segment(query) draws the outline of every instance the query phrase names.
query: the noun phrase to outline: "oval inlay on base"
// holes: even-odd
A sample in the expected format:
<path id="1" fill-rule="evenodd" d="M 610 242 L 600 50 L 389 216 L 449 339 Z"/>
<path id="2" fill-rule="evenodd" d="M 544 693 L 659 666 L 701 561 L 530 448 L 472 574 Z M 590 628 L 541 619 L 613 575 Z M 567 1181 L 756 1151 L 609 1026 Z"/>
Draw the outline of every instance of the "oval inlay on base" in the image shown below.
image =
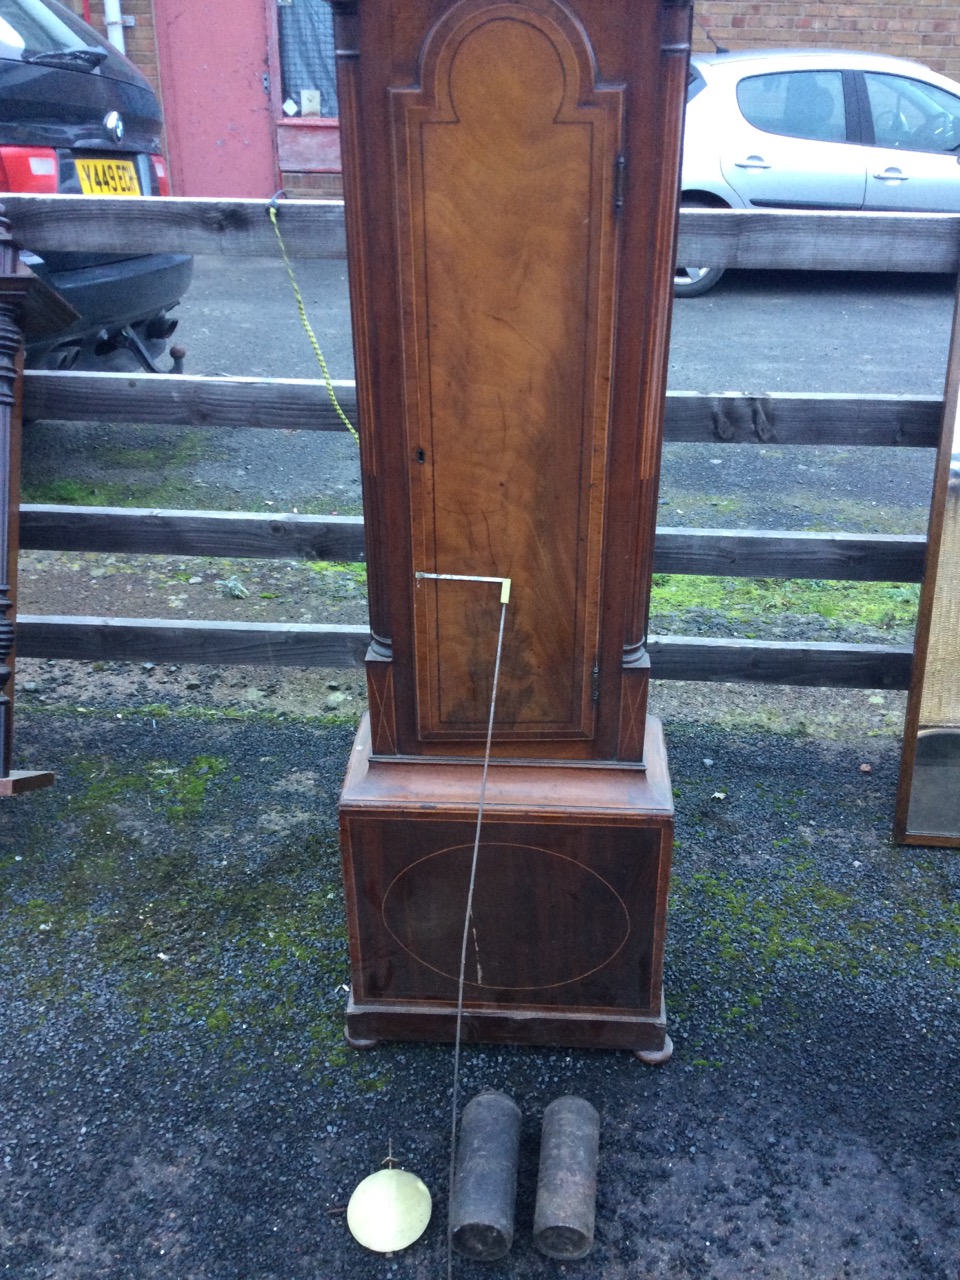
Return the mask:
<path id="1" fill-rule="evenodd" d="M 464 983 L 473 990 L 528 991 L 544 990 L 577 982 L 609 964 L 625 946 L 632 927 L 626 903 L 604 878 L 568 856 L 541 847 L 512 843 L 480 842 Z M 418 963 L 457 982 L 473 846 L 458 845 L 436 851 L 407 866 L 388 886 L 381 905 L 384 925 L 396 942 Z M 572 940 L 569 949 L 556 948 L 556 938 Z M 537 946 L 537 939 L 552 938 L 551 947 Z M 517 942 L 506 949 L 501 941 L 511 935 Z M 590 927 L 597 919 L 605 921 L 602 931 Z M 539 891 L 545 883 L 550 885 L 549 896 Z"/>

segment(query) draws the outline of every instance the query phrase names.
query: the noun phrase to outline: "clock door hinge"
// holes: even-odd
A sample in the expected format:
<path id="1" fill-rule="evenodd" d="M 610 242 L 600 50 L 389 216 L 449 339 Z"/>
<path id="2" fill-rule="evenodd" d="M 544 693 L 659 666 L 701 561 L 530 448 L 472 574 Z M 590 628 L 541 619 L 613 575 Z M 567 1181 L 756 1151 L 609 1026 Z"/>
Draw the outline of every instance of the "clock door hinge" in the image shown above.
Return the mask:
<path id="1" fill-rule="evenodd" d="M 596 704 L 599 700 L 599 686 L 600 670 L 598 662 L 593 665 L 591 676 L 591 700 Z"/>
<path id="2" fill-rule="evenodd" d="M 626 157 L 621 153 L 616 156 L 614 179 L 614 196 L 613 205 L 615 214 L 619 215 L 624 206 L 625 192 L 625 181 Z"/>

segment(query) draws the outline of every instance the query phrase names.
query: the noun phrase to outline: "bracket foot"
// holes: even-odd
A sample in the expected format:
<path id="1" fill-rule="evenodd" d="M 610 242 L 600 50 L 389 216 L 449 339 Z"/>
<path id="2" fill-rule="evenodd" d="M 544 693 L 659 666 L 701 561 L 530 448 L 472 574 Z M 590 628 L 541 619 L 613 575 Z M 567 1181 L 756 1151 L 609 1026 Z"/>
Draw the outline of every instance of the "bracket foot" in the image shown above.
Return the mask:
<path id="1" fill-rule="evenodd" d="M 642 1064 L 650 1066 L 658 1066 L 665 1065 L 672 1056 L 674 1047 L 670 1035 L 665 1035 L 664 1044 L 660 1050 L 633 1050 L 634 1055 Z"/>

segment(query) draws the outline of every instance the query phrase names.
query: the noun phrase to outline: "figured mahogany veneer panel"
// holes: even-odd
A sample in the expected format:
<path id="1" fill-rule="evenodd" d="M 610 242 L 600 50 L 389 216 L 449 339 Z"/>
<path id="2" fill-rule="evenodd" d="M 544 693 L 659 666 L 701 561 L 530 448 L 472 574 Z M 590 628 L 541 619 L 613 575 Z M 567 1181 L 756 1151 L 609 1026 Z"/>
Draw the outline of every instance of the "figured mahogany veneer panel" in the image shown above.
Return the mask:
<path id="1" fill-rule="evenodd" d="M 405 420 L 415 570 L 438 573 L 508 577 L 512 580 L 498 706 L 498 739 L 589 738 L 593 731 L 592 672 L 597 656 L 616 259 L 615 180 L 623 106 L 621 89 L 596 89 L 591 54 L 582 29 L 555 3 L 457 5 L 432 30 L 423 49 L 419 89 L 391 90 L 400 242 Z M 424 581 L 415 588 L 414 621 L 419 735 L 428 742 L 481 737 L 486 729 L 500 608 L 496 586 Z"/>
<path id="2" fill-rule="evenodd" d="M 486 825 L 480 848 L 466 971 L 465 999 L 471 1004 L 568 1007 L 655 1012 L 660 1000 L 660 973 L 653 973 L 663 842 L 658 828 L 599 827 L 495 822 Z M 473 833 L 470 823 L 384 819 L 360 816 L 349 823 L 354 865 L 378 869 L 379 890 L 374 896 L 358 893 L 357 906 L 364 960 L 353 980 L 356 1000 L 456 1000 L 464 907 L 468 888 Z M 551 885 L 549 895 L 538 891 L 543 883 Z"/>

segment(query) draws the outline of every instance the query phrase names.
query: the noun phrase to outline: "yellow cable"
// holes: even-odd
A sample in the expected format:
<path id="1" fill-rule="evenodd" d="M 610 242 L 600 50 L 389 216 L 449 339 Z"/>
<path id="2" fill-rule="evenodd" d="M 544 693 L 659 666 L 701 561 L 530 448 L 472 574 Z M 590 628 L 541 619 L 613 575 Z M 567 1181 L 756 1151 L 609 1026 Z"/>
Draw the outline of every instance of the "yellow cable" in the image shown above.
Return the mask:
<path id="1" fill-rule="evenodd" d="M 276 234 L 281 253 L 293 290 L 302 323 L 310 341 L 322 372 L 329 396 L 334 408 L 340 419 L 359 445 L 358 432 L 348 418 L 337 399 L 330 374 L 323 354 L 308 318 L 301 294 L 284 243 L 278 224 L 276 207 L 272 203 L 267 209 Z"/>

